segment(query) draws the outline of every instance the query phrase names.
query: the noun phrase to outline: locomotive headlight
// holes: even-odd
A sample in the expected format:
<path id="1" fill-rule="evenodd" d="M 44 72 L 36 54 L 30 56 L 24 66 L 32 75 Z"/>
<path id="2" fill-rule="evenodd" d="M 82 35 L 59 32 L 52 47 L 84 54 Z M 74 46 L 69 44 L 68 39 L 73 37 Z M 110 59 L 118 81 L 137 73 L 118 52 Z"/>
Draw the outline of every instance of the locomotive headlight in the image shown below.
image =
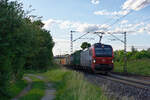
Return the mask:
<path id="1" fill-rule="evenodd" d="M 96 63 L 96 60 L 94 58 L 93 63 Z"/>

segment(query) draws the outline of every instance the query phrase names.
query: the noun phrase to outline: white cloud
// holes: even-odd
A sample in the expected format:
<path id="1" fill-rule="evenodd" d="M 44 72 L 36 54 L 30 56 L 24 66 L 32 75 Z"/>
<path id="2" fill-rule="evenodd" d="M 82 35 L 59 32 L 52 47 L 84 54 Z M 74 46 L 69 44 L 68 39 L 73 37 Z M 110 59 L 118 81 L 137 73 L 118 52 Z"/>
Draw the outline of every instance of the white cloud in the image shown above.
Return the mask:
<path id="1" fill-rule="evenodd" d="M 150 24 L 148 24 L 142 29 L 145 31 L 150 34 Z"/>
<path id="2" fill-rule="evenodd" d="M 138 32 L 143 33 L 145 30 L 145 28 L 142 28 L 138 29 Z"/>
<path id="3" fill-rule="evenodd" d="M 132 34 L 136 34 L 134 35 L 139 34 L 147 33 L 150 34 L 150 24 L 145 25 L 147 24 L 143 23 L 142 21 L 141 23 L 133 24 L 126 24 L 128 23 L 124 24 L 123 24 L 119 26 L 114 29 L 109 30 L 108 32 L 113 33 L 121 33 L 126 31 L 127 33 Z M 124 22 L 126 22 L 125 20 Z"/>
<path id="4" fill-rule="evenodd" d="M 125 31 L 129 33 L 135 34 L 144 33 L 149 33 L 150 35 L 150 24 L 146 24 L 142 22 L 134 24 L 130 24 L 129 25 L 128 20 L 125 20 L 121 21 L 119 26 L 114 29 L 112 29 L 108 26 L 110 25 L 105 24 L 99 25 L 101 24 L 91 24 L 78 22 L 74 22 L 66 20 L 60 20 L 50 19 L 46 21 L 43 21 L 45 24 L 44 28 L 48 30 L 50 30 L 51 29 L 53 25 L 57 25 L 59 28 L 64 30 L 65 29 L 70 29 L 68 30 L 72 29 L 83 33 L 89 32 L 102 31 L 114 33 L 123 33 L 121 32 Z"/>
<path id="5" fill-rule="evenodd" d="M 121 10 L 119 11 L 110 12 L 105 10 L 97 11 L 94 12 L 95 15 L 108 15 L 115 16 L 126 15 L 132 10 L 133 10 L 137 11 L 150 5 L 150 0 L 126 0 L 122 6 L 121 5 Z"/>
<path id="6" fill-rule="evenodd" d="M 55 38 L 54 39 L 55 45 L 53 49 L 54 56 L 55 55 L 59 55 L 68 54 L 70 50 L 69 46 L 70 48 L 70 41 L 65 39 Z M 66 48 L 64 49 L 61 48 Z"/>
<path id="7" fill-rule="evenodd" d="M 83 32 L 93 32 L 98 30 L 99 28 L 99 26 L 97 25 L 84 24 L 81 24 L 78 28 L 77 26 L 77 30 Z"/>
<path id="8" fill-rule="evenodd" d="M 61 25 L 59 25 L 61 29 L 63 29 L 70 28 L 72 25 L 73 24 L 69 21 L 62 21 L 59 23 L 57 23 Z"/>
<path id="9" fill-rule="evenodd" d="M 141 9 L 149 5 L 150 5 L 150 0 L 126 0 L 126 2 L 122 5 L 122 9 L 129 10 L 136 10 L 136 11 Z"/>
<path id="10" fill-rule="evenodd" d="M 125 20 L 121 21 L 121 24 L 125 24 L 128 23 L 128 20 Z"/>
<path id="11" fill-rule="evenodd" d="M 94 4 L 99 4 L 100 2 L 100 0 L 91 0 L 91 3 Z"/>
<path id="12" fill-rule="evenodd" d="M 58 25 L 60 29 L 72 29 L 72 28 L 76 30 L 76 31 L 83 32 L 90 32 L 101 31 L 99 30 L 103 31 L 101 30 L 106 31 L 107 30 L 109 26 L 106 24 L 101 24 L 103 25 L 97 24 L 93 24 L 83 23 L 77 22 L 73 22 L 66 20 L 60 20 L 50 19 L 46 21 L 43 21 L 45 25 L 44 24 L 44 28 L 48 30 L 51 29 L 52 26 L 54 25 Z"/>
<path id="13" fill-rule="evenodd" d="M 124 10 L 120 11 L 116 12 L 118 11 L 110 12 L 109 12 L 105 10 L 100 10 L 102 11 L 95 11 L 94 14 L 97 15 L 109 15 L 113 16 L 124 15 L 128 14 L 130 12 L 128 10 Z"/>
<path id="14" fill-rule="evenodd" d="M 58 20 L 50 19 L 42 22 L 45 24 L 44 27 L 44 28 L 49 30 L 50 28 L 51 27 L 55 24 L 61 23 L 61 20 Z"/>
<path id="15" fill-rule="evenodd" d="M 101 25 L 97 24 L 89 24 L 85 23 L 83 24 L 79 24 L 81 25 L 77 26 L 77 30 L 81 32 L 89 32 L 102 31 L 106 31 L 109 26 L 105 24 Z"/>
<path id="16" fill-rule="evenodd" d="M 56 44 L 58 42 L 65 43 L 71 42 L 69 40 L 57 38 L 55 38 L 53 39 Z"/>

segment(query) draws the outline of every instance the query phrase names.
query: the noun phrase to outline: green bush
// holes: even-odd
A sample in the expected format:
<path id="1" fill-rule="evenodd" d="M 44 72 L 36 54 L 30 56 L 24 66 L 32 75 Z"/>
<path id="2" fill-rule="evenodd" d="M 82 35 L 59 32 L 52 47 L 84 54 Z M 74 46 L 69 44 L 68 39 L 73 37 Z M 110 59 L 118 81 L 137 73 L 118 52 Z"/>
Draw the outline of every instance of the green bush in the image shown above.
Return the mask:
<path id="1" fill-rule="evenodd" d="M 127 54 L 127 59 L 130 60 L 136 60 L 146 58 L 148 58 L 149 60 L 150 56 L 150 51 L 148 50 L 136 51 L 138 50 L 134 51 L 136 50 L 132 51 L 128 51 Z M 118 62 L 122 62 L 124 59 L 124 51 L 122 50 L 118 50 L 120 51 L 115 51 L 114 54 L 114 60 Z"/>
<path id="2" fill-rule="evenodd" d="M 32 21 L 30 20 L 30 16 L 26 15 L 26 14 L 22 8 L 22 4 L 15 1 L 1 0 L 0 3 L 0 26 L 1 24 L 0 31 L 0 55 L 1 53 L 0 60 L 0 96 L 3 95 L 9 96 L 7 93 L 7 88 L 10 84 L 10 82 L 14 84 L 21 79 L 24 73 L 24 69 L 45 70 L 47 70 L 52 60 L 53 55 L 52 50 L 54 44 L 51 36 L 49 31 L 46 31 L 46 30 L 42 28 L 44 24 L 42 23 L 40 19 Z"/>

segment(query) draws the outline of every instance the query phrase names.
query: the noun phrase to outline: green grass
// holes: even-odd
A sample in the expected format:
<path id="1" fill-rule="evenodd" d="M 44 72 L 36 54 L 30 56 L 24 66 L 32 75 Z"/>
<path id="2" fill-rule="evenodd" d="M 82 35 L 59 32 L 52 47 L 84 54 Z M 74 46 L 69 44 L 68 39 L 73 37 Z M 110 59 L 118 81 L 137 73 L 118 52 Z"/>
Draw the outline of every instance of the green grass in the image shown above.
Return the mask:
<path id="1" fill-rule="evenodd" d="M 128 73 L 142 75 L 150 76 L 150 59 L 140 59 L 138 60 L 132 60 L 128 61 L 127 65 L 127 69 Z M 123 63 L 117 62 L 115 62 L 114 71 L 117 72 L 123 72 Z"/>
<path id="2" fill-rule="evenodd" d="M 54 69 L 56 70 L 49 71 L 43 74 L 43 75 L 47 77 L 47 81 L 48 80 L 51 82 L 55 83 L 56 91 L 57 89 L 56 95 L 56 99 L 54 100 L 107 100 L 105 96 L 102 93 L 101 89 L 98 87 L 92 84 L 85 80 L 83 75 L 82 74 L 77 72 L 64 69 Z"/>
<path id="3" fill-rule="evenodd" d="M 18 81 L 14 84 L 12 84 L 8 87 L 8 91 L 11 96 L 11 97 L 15 97 L 17 95 L 27 86 L 27 82 L 24 80 L 20 80 L 22 81 Z"/>
<path id="4" fill-rule="evenodd" d="M 60 82 L 63 78 L 66 73 L 68 73 L 68 71 L 64 69 L 61 70 L 60 67 L 59 69 L 55 69 L 48 71 L 47 72 L 42 74 L 43 76 L 47 78 L 47 80 L 55 83 Z"/>
<path id="5" fill-rule="evenodd" d="M 45 83 L 41 80 L 32 76 L 29 77 L 32 79 L 33 83 L 32 84 L 32 88 L 25 96 L 21 97 L 21 99 L 19 100 L 42 100 L 40 99 L 44 96 L 45 90 Z"/>
<path id="6" fill-rule="evenodd" d="M 21 80 L 19 81 L 14 82 L 16 83 L 12 82 L 6 89 L 7 93 L 10 97 L 10 99 L 9 97 L 0 96 L 0 100 L 10 100 L 11 97 L 12 99 L 13 98 L 19 94 L 27 85 L 27 82 L 25 80 Z"/>

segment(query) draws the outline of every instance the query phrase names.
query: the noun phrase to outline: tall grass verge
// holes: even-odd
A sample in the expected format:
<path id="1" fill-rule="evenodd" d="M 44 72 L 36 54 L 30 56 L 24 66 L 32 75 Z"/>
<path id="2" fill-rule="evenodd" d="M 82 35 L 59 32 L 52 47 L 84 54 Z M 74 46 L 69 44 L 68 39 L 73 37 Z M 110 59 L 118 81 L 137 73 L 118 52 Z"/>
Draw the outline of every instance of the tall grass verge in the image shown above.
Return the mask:
<path id="1" fill-rule="evenodd" d="M 49 71 L 44 74 L 44 76 L 46 76 L 49 81 L 55 83 L 55 87 L 57 90 L 56 95 L 56 99 L 54 100 L 107 100 L 105 96 L 102 93 L 100 88 L 94 85 L 89 83 L 89 82 L 85 80 L 83 74 L 82 74 L 78 72 L 68 70 L 64 69 L 54 69 L 56 70 Z"/>

